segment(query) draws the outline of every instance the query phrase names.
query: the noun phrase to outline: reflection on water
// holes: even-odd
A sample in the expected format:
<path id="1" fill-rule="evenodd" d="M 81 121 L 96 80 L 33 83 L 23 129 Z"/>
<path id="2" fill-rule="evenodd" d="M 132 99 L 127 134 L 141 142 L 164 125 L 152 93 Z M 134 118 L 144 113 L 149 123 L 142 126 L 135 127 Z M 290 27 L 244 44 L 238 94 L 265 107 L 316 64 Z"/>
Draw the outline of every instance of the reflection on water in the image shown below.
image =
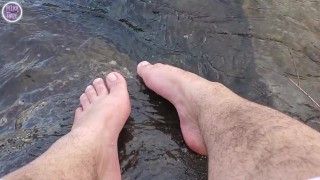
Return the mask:
<path id="1" fill-rule="evenodd" d="M 309 122 L 320 122 L 319 112 L 309 100 L 289 83 L 285 75 L 294 75 L 293 67 L 288 65 L 289 55 L 282 52 L 273 42 L 282 43 L 280 33 L 289 31 L 274 24 L 266 33 L 259 28 L 259 22 L 269 22 L 268 19 L 276 19 L 281 22 L 288 22 L 281 16 L 288 12 L 279 10 L 278 14 L 265 14 L 262 9 L 273 5 L 265 3 L 247 1 L 193 0 L 186 0 L 174 2 L 165 0 L 157 1 L 132 0 L 124 1 L 85 1 L 77 0 L 73 1 L 27 0 L 22 3 L 24 10 L 24 17 L 18 24 L 10 24 L 0 21 L 0 162 L 0 176 L 5 174 L 29 162 L 38 156 L 60 137 L 67 133 L 72 125 L 74 109 L 79 105 L 78 98 L 82 91 L 94 78 L 103 76 L 112 71 L 119 71 L 127 78 L 132 106 L 132 113 L 119 139 L 119 150 L 123 179 L 207 179 L 206 159 L 191 152 L 184 143 L 180 133 L 178 115 L 169 103 L 146 88 L 136 74 L 135 68 L 138 61 L 145 59 L 174 65 L 198 74 L 208 79 L 221 82 L 242 96 L 252 100 L 275 108 Z M 291 40 L 284 41 L 295 58 L 307 56 L 312 59 L 297 63 L 297 68 L 300 72 L 302 82 L 313 97 L 319 97 L 319 55 L 315 50 L 319 48 L 319 39 L 313 40 L 312 49 L 307 40 L 303 47 L 293 43 L 292 47 L 289 42 L 295 42 L 301 30 L 297 27 L 292 29 Z M 320 21 L 307 19 L 310 25 L 303 29 L 303 33 L 315 36 L 319 26 L 311 27 Z M 279 5 L 296 7 L 295 3 Z M 308 6 L 303 9 L 294 9 L 294 11 L 304 11 Z M 286 97 L 288 93 L 298 98 Z M 296 22 L 307 21 L 303 19 Z"/>

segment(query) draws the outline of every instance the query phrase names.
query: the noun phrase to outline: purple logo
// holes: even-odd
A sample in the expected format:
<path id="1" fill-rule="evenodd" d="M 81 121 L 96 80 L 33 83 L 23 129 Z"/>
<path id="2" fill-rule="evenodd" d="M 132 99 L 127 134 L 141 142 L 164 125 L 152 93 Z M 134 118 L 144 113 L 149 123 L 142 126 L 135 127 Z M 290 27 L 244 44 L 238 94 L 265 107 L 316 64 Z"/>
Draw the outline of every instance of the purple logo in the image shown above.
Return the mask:
<path id="1" fill-rule="evenodd" d="M 2 16 L 7 22 L 12 23 L 18 22 L 22 17 L 23 11 L 21 5 L 16 2 L 9 2 L 5 4 L 2 9 Z"/>

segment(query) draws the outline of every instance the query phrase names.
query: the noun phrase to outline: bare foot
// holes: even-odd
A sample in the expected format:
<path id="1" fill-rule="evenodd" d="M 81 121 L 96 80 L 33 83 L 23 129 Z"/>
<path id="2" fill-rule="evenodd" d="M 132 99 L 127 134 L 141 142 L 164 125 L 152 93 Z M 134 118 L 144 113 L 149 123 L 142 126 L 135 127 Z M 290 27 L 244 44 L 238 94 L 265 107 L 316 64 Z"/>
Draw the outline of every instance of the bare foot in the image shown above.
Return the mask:
<path id="1" fill-rule="evenodd" d="M 226 97 L 223 91 L 231 95 L 233 94 L 222 85 L 218 83 L 214 83 L 206 80 L 194 74 L 168 65 L 158 64 L 152 65 L 145 61 L 139 64 L 137 68 L 138 73 L 143 79 L 147 87 L 168 100 L 173 104 L 178 112 L 180 120 L 180 125 L 185 142 L 192 150 L 202 155 L 207 155 L 207 148 L 202 135 L 202 129 L 199 125 L 199 121 L 210 121 L 210 115 L 215 107 L 211 101 L 215 101 L 216 103 L 224 101 L 221 97 Z"/>
<path id="2" fill-rule="evenodd" d="M 103 79 L 99 78 L 93 81 L 93 85 L 88 86 L 85 91 L 80 97 L 81 107 L 76 110 L 75 115 L 74 124 L 71 133 L 78 133 L 91 139 L 95 144 L 97 152 L 95 152 L 99 179 L 121 179 L 118 155 L 117 142 L 119 134 L 125 123 L 130 113 L 130 104 L 126 81 L 120 73 L 112 73 L 108 75 L 106 80 L 107 87 L 104 82 Z"/>
<path id="3" fill-rule="evenodd" d="M 106 77 L 107 86 L 102 78 L 95 79 L 92 85 L 87 87 L 84 94 L 81 95 L 80 100 L 82 107 L 76 110 L 74 122 L 71 132 L 67 134 L 55 142 L 45 153 L 27 165 L 15 171 L 4 177 L 4 179 L 111 179 L 120 180 L 121 178 L 118 155 L 117 142 L 119 134 L 125 123 L 130 113 L 130 104 L 126 81 L 120 73 L 111 73 Z"/>

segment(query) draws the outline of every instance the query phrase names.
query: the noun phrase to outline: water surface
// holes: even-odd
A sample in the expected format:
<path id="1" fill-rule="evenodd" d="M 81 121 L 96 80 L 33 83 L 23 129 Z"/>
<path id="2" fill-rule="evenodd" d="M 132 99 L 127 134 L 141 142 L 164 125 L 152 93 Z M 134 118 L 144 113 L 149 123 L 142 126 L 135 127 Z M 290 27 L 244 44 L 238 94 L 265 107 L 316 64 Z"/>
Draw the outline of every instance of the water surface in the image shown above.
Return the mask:
<path id="1" fill-rule="evenodd" d="M 282 1 L 276 5 L 269 1 L 230 1 L 218 0 L 146 1 L 142 0 L 100 1 L 81 0 L 69 1 L 51 0 L 31 1 L 20 1 L 24 9 L 23 19 L 18 24 L 9 24 L 0 20 L 0 166 L 0 176 L 16 169 L 36 158 L 60 137 L 69 132 L 72 125 L 74 109 L 79 106 L 78 98 L 88 84 L 97 77 L 102 77 L 112 71 L 120 71 L 128 81 L 130 97 L 132 104 L 132 113 L 119 138 L 119 151 L 122 175 L 124 179 L 207 179 L 207 161 L 205 157 L 198 156 L 186 147 L 180 132 L 178 116 L 173 106 L 168 102 L 146 88 L 136 73 L 136 66 L 139 61 L 146 59 L 154 63 L 159 62 L 173 65 L 193 72 L 210 80 L 221 82 L 243 97 L 274 108 L 291 115 L 319 130 L 320 114 L 313 102 L 289 81 L 288 76 L 297 82 L 297 69 L 301 86 L 319 102 L 320 86 L 319 55 L 319 12 L 315 11 L 319 6 L 319 2 L 290 3 L 286 1 Z M 292 66 L 294 57 L 296 66 Z"/>

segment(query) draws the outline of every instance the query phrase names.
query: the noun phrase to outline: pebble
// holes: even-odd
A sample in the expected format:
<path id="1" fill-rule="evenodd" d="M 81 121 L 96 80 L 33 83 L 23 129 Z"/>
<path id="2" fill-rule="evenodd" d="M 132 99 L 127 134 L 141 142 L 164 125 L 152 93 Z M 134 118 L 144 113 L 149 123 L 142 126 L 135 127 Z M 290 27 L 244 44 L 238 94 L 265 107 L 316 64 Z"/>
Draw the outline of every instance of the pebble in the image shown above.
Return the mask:
<path id="1" fill-rule="evenodd" d="M 117 65 L 117 62 L 113 60 L 108 63 L 111 65 Z"/>
<path id="2" fill-rule="evenodd" d="M 8 121 L 6 117 L 4 117 L 0 119 L 0 127 L 5 125 L 5 123 L 6 125 Z"/>

